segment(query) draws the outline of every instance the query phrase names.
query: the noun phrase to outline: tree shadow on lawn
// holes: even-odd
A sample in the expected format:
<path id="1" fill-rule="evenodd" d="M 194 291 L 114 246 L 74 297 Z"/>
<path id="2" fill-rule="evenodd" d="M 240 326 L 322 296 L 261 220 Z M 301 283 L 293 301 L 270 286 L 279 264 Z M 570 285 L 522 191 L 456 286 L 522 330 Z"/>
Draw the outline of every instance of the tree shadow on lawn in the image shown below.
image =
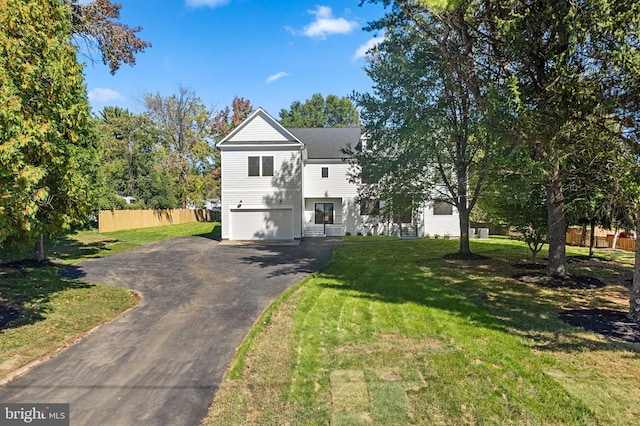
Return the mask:
<path id="1" fill-rule="evenodd" d="M 7 263 L 0 265 L 0 271 L 10 271 L 8 275 L 0 276 L 0 331 L 11 328 L 15 328 L 44 320 L 50 309 L 49 305 L 52 295 L 59 292 L 71 289 L 90 288 L 94 285 L 70 280 L 60 276 L 60 266 L 49 261 L 39 262 L 29 260 Z M 81 277 L 82 273 L 74 267 L 67 267 L 66 269 L 75 270 L 75 276 Z"/>
<path id="2" fill-rule="evenodd" d="M 70 237 L 63 237 L 55 240 L 49 243 L 49 247 L 45 247 L 45 252 L 47 256 L 65 261 L 74 261 L 105 256 L 111 249 L 109 247 L 121 241 L 114 238 L 108 238 L 98 241 L 87 243 L 83 243 Z"/>
<path id="3" fill-rule="evenodd" d="M 593 290 L 550 289 L 519 282 L 512 278 L 514 272 L 513 259 L 489 258 L 470 261 L 438 258 L 425 259 L 418 258 L 412 262 L 397 259 L 405 265 L 399 273 L 393 253 L 387 253 L 387 258 L 375 259 L 378 264 L 372 272 L 367 270 L 366 265 L 353 265 L 359 270 L 336 275 L 337 268 L 331 268 L 323 273 L 328 277 L 336 280 L 342 284 L 321 283 L 320 286 L 355 292 L 357 297 L 397 304 L 414 303 L 449 312 L 479 326 L 519 335 L 533 342 L 532 346 L 539 349 L 559 351 L 578 351 L 584 349 L 626 350 L 629 341 L 637 351 L 640 340 L 628 340 L 629 332 L 623 340 L 619 335 L 603 333 L 613 341 L 602 341 L 587 337 L 580 330 L 568 325 L 561 315 L 563 306 L 571 305 L 573 298 L 583 296 L 585 291 L 599 291 Z M 359 277 L 353 280 L 354 274 Z M 383 268 L 387 262 L 389 267 Z M 607 329 L 601 327 L 601 332 Z"/>

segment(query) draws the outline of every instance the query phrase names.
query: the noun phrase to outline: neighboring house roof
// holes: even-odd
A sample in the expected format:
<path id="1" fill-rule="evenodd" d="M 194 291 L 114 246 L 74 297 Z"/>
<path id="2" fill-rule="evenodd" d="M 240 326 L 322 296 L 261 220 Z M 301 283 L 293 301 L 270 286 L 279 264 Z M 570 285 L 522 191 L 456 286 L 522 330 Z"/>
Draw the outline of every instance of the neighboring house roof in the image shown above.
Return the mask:
<path id="1" fill-rule="evenodd" d="M 292 134 L 300 141 L 306 145 L 308 156 L 311 159 L 342 159 L 347 156 L 341 150 L 348 147 L 355 148 L 360 144 L 361 128 L 286 128 Z"/>

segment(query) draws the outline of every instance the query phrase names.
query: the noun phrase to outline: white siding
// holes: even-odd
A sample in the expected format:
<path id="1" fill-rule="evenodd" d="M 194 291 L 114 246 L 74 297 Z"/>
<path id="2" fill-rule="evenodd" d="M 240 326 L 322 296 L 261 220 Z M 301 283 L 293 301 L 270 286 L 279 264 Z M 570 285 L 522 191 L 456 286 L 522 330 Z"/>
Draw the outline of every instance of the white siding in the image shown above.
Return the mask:
<path id="1" fill-rule="evenodd" d="M 280 142 L 292 140 L 292 137 L 284 132 L 280 129 L 273 126 L 269 121 L 267 117 L 264 113 L 259 113 L 249 122 L 227 141 L 232 143 L 237 141 L 270 142 Z"/>
<path id="2" fill-rule="evenodd" d="M 453 215 L 433 215 L 433 207 L 431 204 L 427 204 L 423 210 L 423 223 L 420 229 L 420 236 L 426 236 L 427 234 L 432 237 L 436 234 L 440 236 L 448 235 L 454 237 L 460 237 L 459 215 L 457 209 L 453 207 Z"/>
<path id="3" fill-rule="evenodd" d="M 288 149 L 274 149 L 261 151 L 254 149 L 239 149 L 230 147 L 221 150 L 222 178 L 222 238 L 230 238 L 230 219 L 229 212 L 230 208 L 245 208 L 260 209 L 277 207 L 282 208 L 287 207 L 292 209 L 293 219 L 293 238 L 299 238 L 302 232 L 301 221 L 302 214 L 301 173 L 301 152 Z M 248 176 L 248 156 L 274 156 L 274 176 Z"/>
<path id="4" fill-rule="evenodd" d="M 352 198 L 357 196 L 357 185 L 349 182 L 348 176 L 348 172 L 351 166 L 346 163 L 333 163 L 317 164 L 306 164 L 304 167 L 304 198 Z M 328 178 L 322 178 L 322 167 L 328 167 Z"/>

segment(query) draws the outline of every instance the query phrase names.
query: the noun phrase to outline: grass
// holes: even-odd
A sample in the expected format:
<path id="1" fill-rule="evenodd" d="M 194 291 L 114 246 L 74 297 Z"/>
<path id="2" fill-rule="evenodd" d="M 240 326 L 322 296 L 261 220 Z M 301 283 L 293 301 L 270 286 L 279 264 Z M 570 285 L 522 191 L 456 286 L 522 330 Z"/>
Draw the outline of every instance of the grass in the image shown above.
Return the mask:
<path id="1" fill-rule="evenodd" d="M 129 230 L 98 234 L 97 230 L 79 231 L 70 235 L 45 241 L 45 251 L 48 257 L 69 264 L 75 263 L 92 258 L 100 257 L 121 252 L 152 243 L 181 236 L 202 236 L 215 239 L 220 238 L 221 229 L 219 223 L 213 222 L 195 222 L 182 224 Z M 4 262 L 32 258 L 32 248 L 26 248 L 20 251 L 0 252 L 0 259 Z"/>
<path id="2" fill-rule="evenodd" d="M 91 258 L 100 257 L 170 238 L 187 235 L 199 235 L 209 238 L 218 238 L 220 230 L 219 223 L 194 223 L 100 234 L 95 231 L 82 231 L 66 237 L 46 242 L 46 254 L 58 264 L 33 268 L 32 264 L 22 270 L 0 265 L 0 383 L 7 381 L 28 364 L 56 353 L 74 342 L 93 328 L 135 305 L 139 299 L 137 294 L 120 288 L 102 285 L 82 283 L 60 277 L 59 270 L 65 264 L 72 264 Z M 31 253 L 26 251 L 0 253 L 0 259 L 15 261 L 29 258 Z"/>
<path id="3" fill-rule="evenodd" d="M 616 307 L 624 310 L 628 291 L 621 283 L 632 275 L 633 253 L 601 252 L 612 261 L 570 264 L 570 272 L 596 274 L 610 285 L 596 290 L 546 289 L 524 284 L 510 277 L 520 271 L 512 265 L 526 261 L 528 253 L 523 244 L 503 238 L 472 242 L 473 251 L 491 258 L 481 261 L 444 260 L 443 255 L 457 250 L 457 241 L 425 239 L 409 241 L 372 241 L 366 244 L 354 243 L 337 248 L 329 265 L 283 295 L 262 317 L 238 351 L 212 406 L 206 424 L 515 424 L 536 425 L 635 424 L 640 413 L 640 380 L 635 373 L 640 368 L 639 345 L 617 343 L 570 326 L 557 319 L 559 309 L 583 306 Z M 586 254 L 585 249 L 567 248 L 570 255 Z"/>

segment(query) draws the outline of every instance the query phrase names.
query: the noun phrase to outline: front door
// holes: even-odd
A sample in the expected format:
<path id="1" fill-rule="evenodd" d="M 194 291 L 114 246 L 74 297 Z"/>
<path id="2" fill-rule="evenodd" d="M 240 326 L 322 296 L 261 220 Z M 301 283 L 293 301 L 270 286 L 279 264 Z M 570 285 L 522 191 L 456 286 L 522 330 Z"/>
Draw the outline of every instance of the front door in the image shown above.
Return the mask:
<path id="1" fill-rule="evenodd" d="M 326 225 L 334 223 L 334 203 L 315 203 L 315 224 L 322 224 L 324 233 L 326 236 Z"/>

